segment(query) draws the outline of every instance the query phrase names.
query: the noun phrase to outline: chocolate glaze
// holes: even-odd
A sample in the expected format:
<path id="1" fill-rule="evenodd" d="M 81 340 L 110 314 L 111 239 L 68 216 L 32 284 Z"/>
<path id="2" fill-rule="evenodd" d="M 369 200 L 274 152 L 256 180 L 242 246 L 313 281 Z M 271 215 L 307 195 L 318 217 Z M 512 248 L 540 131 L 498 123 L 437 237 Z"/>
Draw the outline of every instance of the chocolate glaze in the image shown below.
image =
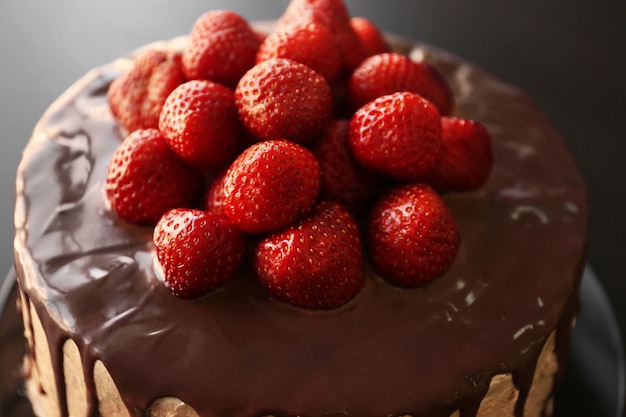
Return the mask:
<path id="1" fill-rule="evenodd" d="M 478 120 L 488 127 L 494 139 L 495 166 L 487 185 L 475 192 L 445 196 L 460 227 L 463 242 L 457 259 L 448 273 L 425 288 L 406 290 L 392 287 L 368 271 L 364 289 L 350 304 L 331 312 L 309 312 L 270 300 L 245 267 L 237 278 L 200 301 L 181 301 L 170 294 L 154 271 L 150 228 L 135 227 L 117 219 L 104 202 L 102 187 L 106 165 L 121 136 L 106 104 L 107 85 L 131 62 L 125 59 L 91 71 L 50 108 L 35 130 L 18 172 L 15 251 L 19 286 L 36 309 L 48 333 L 56 374 L 62 376 L 61 347 L 71 337 L 81 350 L 93 415 L 98 415 L 91 369 L 99 358 L 107 367 L 132 415 L 142 415 L 156 397 L 175 395 L 204 416 L 239 417 L 270 414 L 317 416 L 343 415 L 364 417 L 397 415 L 446 416 L 460 408 L 462 416 L 474 416 L 494 374 L 511 372 L 520 391 L 519 416 L 530 384 L 539 353 L 548 335 L 556 328 L 559 361 L 564 363 L 571 320 L 575 312 L 587 236 L 587 193 L 574 161 L 555 130 L 525 93 L 500 81 L 472 65 L 434 49 L 417 45 L 412 55 L 423 54 L 443 70 L 452 84 L 457 100 L 456 114 Z M 64 396 L 63 381 L 58 381 L 60 397 Z"/>

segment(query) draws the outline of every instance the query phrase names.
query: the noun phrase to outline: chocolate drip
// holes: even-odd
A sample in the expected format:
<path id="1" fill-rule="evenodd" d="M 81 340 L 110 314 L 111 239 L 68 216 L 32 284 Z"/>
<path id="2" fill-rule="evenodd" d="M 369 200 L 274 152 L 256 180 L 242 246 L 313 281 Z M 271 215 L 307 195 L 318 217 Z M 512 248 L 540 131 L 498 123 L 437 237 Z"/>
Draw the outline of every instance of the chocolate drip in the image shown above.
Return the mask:
<path id="1" fill-rule="evenodd" d="M 17 225 L 16 264 L 27 265 L 19 275 L 20 286 L 43 317 L 55 357 L 68 337 L 76 342 L 81 352 L 91 404 L 97 404 L 92 369 L 96 359 L 105 363 L 132 415 L 141 416 L 156 398 L 175 395 L 204 416 L 244 417 L 271 414 L 278 416 L 393 416 L 397 415 L 446 416 L 459 408 L 463 417 L 474 416 L 494 374 L 512 373 L 521 394 L 517 412 L 519 416 L 542 345 L 551 331 L 558 329 L 557 351 L 560 363 L 564 362 L 570 322 L 573 316 L 587 236 L 587 207 L 585 186 L 560 137 L 525 93 L 501 82 L 473 66 L 431 48 L 414 49 L 441 68 L 451 81 L 457 97 L 456 115 L 476 119 L 488 127 L 494 139 L 495 167 L 486 186 L 475 192 L 445 196 L 459 225 L 463 241 L 458 258 L 449 272 L 426 288 L 403 290 L 392 287 L 369 271 L 363 291 L 349 304 L 332 312 L 308 312 L 270 300 L 245 267 L 235 280 L 203 299 L 185 302 L 172 296 L 154 271 L 150 229 L 126 224 L 109 211 L 103 199 L 102 185 L 108 159 L 120 141 L 119 130 L 106 105 L 105 89 L 127 61 L 99 68 L 86 76 L 51 108 L 37 127 L 19 170 Z M 54 360 L 56 375 L 62 375 L 62 360 Z"/>

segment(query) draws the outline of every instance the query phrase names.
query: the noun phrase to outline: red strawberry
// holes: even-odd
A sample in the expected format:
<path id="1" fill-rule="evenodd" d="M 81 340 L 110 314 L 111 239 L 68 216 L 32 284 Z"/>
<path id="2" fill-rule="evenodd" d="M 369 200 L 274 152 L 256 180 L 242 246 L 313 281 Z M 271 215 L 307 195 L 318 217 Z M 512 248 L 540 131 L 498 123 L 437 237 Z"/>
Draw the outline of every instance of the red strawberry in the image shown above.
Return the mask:
<path id="1" fill-rule="evenodd" d="M 131 69 L 121 75 L 112 82 L 108 91 L 108 100 L 112 113 L 124 128 L 129 132 L 139 129 L 158 128 L 159 113 L 168 95 L 185 80 L 180 64 L 180 54 L 176 52 L 146 49 L 137 56 Z"/>
<path id="2" fill-rule="evenodd" d="M 309 23 L 312 22 L 322 25 L 329 29 L 334 36 L 336 46 L 339 51 L 343 69 L 345 73 L 351 72 L 365 57 L 360 41 L 350 24 L 350 16 L 345 4 L 342 0 L 292 0 L 279 20 L 277 28 L 279 28 L 295 24 Z"/>
<path id="3" fill-rule="evenodd" d="M 441 145 L 441 128 L 440 115 L 432 104 L 417 94 L 402 92 L 380 97 L 364 106 L 353 115 L 350 124 L 350 145 L 357 161 L 366 168 L 378 171 L 398 180 L 419 180 L 424 178 L 430 173 Z"/>
<path id="4" fill-rule="evenodd" d="M 307 66 L 288 59 L 275 58 L 261 62 L 245 74 L 241 79 L 235 91 L 236 104 L 241 120 L 246 128 L 259 140 L 285 139 L 301 143 L 309 142 L 323 133 L 329 119 L 332 107 L 332 100 L 330 88 L 322 76 Z"/>
<path id="5" fill-rule="evenodd" d="M 282 228 L 307 215 L 314 206 L 318 196 L 320 187 L 320 175 L 318 162 L 313 154 L 307 149 L 295 143 L 282 140 L 276 140 L 257 143 L 248 148 L 235 160 L 226 173 L 223 186 L 223 211 L 241 230 L 253 234 L 269 233 Z"/>
<path id="6" fill-rule="evenodd" d="M 355 297 L 362 287 L 364 280 L 361 243 L 358 229 L 355 221 L 344 207 L 335 203 L 322 203 L 312 215 L 299 223 L 266 238 L 258 244 L 255 254 L 255 265 L 257 277 L 262 286 L 276 299 L 300 307 L 311 309 L 332 309 L 343 305 Z"/>
<path id="7" fill-rule="evenodd" d="M 223 186 L 225 174 L 225 170 L 224 172 L 217 176 L 211 183 L 205 194 L 203 204 L 204 210 L 208 211 L 221 216 L 225 216 L 223 209 Z"/>
<path id="8" fill-rule="evenodd" d="M 364 170 L 356 161 L 353 156 L 348 141 L 349 120 L 334 120 L 330 125 L 325 135 L 317 141 L 311 150 L 317 158 L 320 165 L 321 177 L 321 200 L 341 202 L 352 214 L 360 214 L 378 191 L 382 184 L 380 177 L 373 172 Z"/>
<path id="9" fill-rule="evenodd" d="M 183 52 L 182 59 L 183 70 L 188 79 L 206 79 L 232 87 L 236 85 L 240 77 L 250 68 L 254 65 L 255 57 L 260 41 L 258 36 L 243 17 L 232 11 L 216 10 L 205 13 L 199 18 L 192 28 L 188 46 Z"/>
<path id="10" fill-rule="evenodd" d="M 350 19 L 350 25 L 358 37 L 362 46 L 363 52 L 365 57 L 369 57 L 378 54 L 388 52 L 390 51 L 390 47 L 383 35 L 376 25 L 366 18 L 360 17 L 354 17 Z"/>
<path id="11" fill-rule="evenodd" d="M 445 203 L 431 187 L 423 183 L 414 183 L 395 188 L 386 194 L 373 208 L 369 224 L 367 241 L 371 260 L 376 271 L 385 279 L 397 286 L 411 288 L 427 284 L 448 270 L 454 261 L 460 245 L 460 235 L 454 219 Z"/>
<path id="12" fill-rule="evenodd" d="M 486 128 L 476 121 L 453 117 L 442 117 L 442 148 L 440 152 L 433 171 L 428 181 L 438 192 L 456 191 L 470 191 L 481 187 L 487 180 L 493 163 L 493 159 L 490 135 Z"/>
<path id="13" fill-rule="evenodd" d="M 160 114 L 159 127 L 167 138 L 170 145 L 180 158 L 201 170 L 214 172 L 225 167 L 234 159 L 241 148 L 242 142 L 242 128 L 239 122 L 232 91 L 222 85 L 204 80 L 193 80 L 182 84 L 173 91 L 167 99 Z"/>
<path id="14" fill-rule="evenodd" d="M 306 65 L 320 74 L 329 82 L 333 81 L 337 76 L 340 68 L 339 53 L 334 43 L 333 35 L 328 28 L 314 22 L 308 23 L 291 25 L 277 30 L 268 36 L 260 46 L 256 59 L 257 63 L 273 58 L 286 58 Z"/>
<path id="15" fill-rule="evenodd" d="M 384 53 L 369 57 L 360 64 L 352 74 L 348 84 L 348 93 L 350 101 L 354 109 L 358 108 L 378 97 L 396 92 L 406 91 L 419 94 L 434 104 L 442 115 L 449 114 L 452 110 L 454 99 L 450 88 L 446 80 L 434 66 L 424 61 L 416 62 L 404 55 L 396 53 Z"/>
<path id="16" fill-rule="evenodd" d="M 233 277 L 240 265 L 245 251 L 245 236 L 226 219 L 214 214 L 195 209 L 173 209 L 162 217 L 154 229 L 153 238 L 157 257 L 163 269 L 165 283 L 175 296 L 184 299 L 197 298 L 217 288 Z"/>
<path id="17" fill-rule="evenodd" d="M 146 225 L 155 225 L 164 212 L 172 208 L 190 206 L 197 200 L 201 185 L 201 179 L 198 173 L 178 159 L 169 147 L 165 138 L 158 129 L 139 129 L 130 134 L 115 151 L 109 163 L 105 181 L 105 192 L 113 210 L 122 218 L 132 223 Z"/>

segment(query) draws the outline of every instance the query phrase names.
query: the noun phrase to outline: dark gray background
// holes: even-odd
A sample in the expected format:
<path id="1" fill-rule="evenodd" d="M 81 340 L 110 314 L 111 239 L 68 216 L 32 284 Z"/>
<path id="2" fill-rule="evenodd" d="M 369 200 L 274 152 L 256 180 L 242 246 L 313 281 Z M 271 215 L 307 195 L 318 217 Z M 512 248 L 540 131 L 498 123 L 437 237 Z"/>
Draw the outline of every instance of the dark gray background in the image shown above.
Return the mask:
<path id="1" fill-rule="evenodd" d="M 623 122 L 626 109 L 626 2 L 622 0 L 592 2 L 588 0 L 553 1 L 547 0 L 504 1 L 500 0 L 403 0 L 347 0 L 352 15 L 363 15 L 377 22 L 383 29 L 438 45 L 481 65 L 497 76 L 528 90 L 561 132 L 571 148 L 588 183 L 592 210 L 589 261 L 602 282 L 620 321 L 623 335 L 626 321 L 626 135 Z M 178 1 L 154 0 L 72 1 L 9 0 L 0 2 L 0 185 L 2 193 L 0 199 L 0 275 L 12 265 L 14 183 L 15 171 L 23 148 L 38 117 L 58 95 L 90 68 L 108 62 L 148 42 L 187 33 L 198 16 L 209 9 L 224 8 L 235 10 L 250 19 L 275 19 L 287 5 L 287 0 L 250 0 Z"/>

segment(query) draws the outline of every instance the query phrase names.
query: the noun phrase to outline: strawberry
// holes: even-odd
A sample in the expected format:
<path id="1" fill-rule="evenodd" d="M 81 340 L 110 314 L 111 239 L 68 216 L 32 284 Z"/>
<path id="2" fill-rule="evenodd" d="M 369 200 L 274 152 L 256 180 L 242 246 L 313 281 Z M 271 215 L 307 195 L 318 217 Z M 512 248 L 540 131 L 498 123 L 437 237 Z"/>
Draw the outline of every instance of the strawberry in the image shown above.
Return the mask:
<path id="1" fill-rule="evenodd" d="M 112 113 L 124 128 L 129 132 L 139 129 L 157 128 L 161 109 L 168 95 L 179 85 L 185 81 L 180 62 L 180 53 L 169 51 L 164 51 L 152 49 L 146 49 L 137 55 L 132 68 L 122 74 L 111 83 L 107 94 L 108 100 Z"/>
<path id="2" fill-rule="evenodd" d="M 245 127 L 259 140 L 285 139 L 301 143 L 309 142 L 322 134 L 328 122 L 332 108 L 332 100 L 330 88 L 324 77 L 307 66 L 288 59 L 274 58 L 259 63 L 242 77 L 235 91 L 235 99 L 240 118 Z"/>
<path id="3" fill-rule="evenodd" d="M 481 124 L 472 120 L 453 117 L 442 117 L 442 148 L 437 159 L 434 169 L 429 178 L 429 182 L 438 192 L 457 191 L 468 191 L 480 188 L 487 181 L 493 162 L 491 139 L 488 130 Z"/>
<path id="4" fill-rule="evenodd" d="M 314 22 L 328 28 L 334 36 L 336 46 L 340 54 L 341 64 L 344 73 L 348 73 L 358 66 L 365 57 L 360 41 L 350 24 L 350 16 L 346 6 L 342 0 L 292 0 L 279 20 L 277 27 L 279 29 L 283 27 L 298 24 Z"/>
<path id="5" fill-rule="evenodd" d="M 362 287 L 364 280 L 361 242 L 356 222 L 344 207 L 335 203 L 321 203 L 313 214 L 300 222 L 270 236 L 261 241 L 257 246 L 254 257 L 254 261 L 257 278 L 263 287 L 276 299 L 305 309 L 332 309 L 343 305 L 355 297 Z"/>
<path id="6" fill-rule="evenodd" d="M 320 178 L 319 165 L 314 155 L 307 149 L 295 143 L 282 140 L 276 140 L 256 143 L 242 152 L 226 172 L 223 185 L 223 211 L 241 230 L 253 234 L 263 234 L 273 232 L 286 226 L 306 215 L 312 210 L 318 197 L 320 186 Z"/>
<path id="7" fill-rule="evenodd" d="M 206 190 L 203 201 L 203 207 L 205 211 L 208 211 L 221 216 L 225 216 L 223 209 L 223 186 L 225 174 L 225 171 L 220 174 L 214 178 L 207 190 Z"/>
<path id="8" fill-rule="evenodd" d="M 180 85 L 170 95 L 165 102 L 160 116 L 159 127 L 166 137 L 170 145 L 180 158 L 189 164 L 203 171 L 215 172 L 227 166 L 236 156 L 242 147 L 242 128 L 239 122 L 232 91 L 222 85 L 206 80 L 192 80 Z"/>
<path id="9" fill-rule="evenodd" d="M 353 30 L 359 39 L 362 46 L 364 57 L 369 57 L 378 54 L 389 52 L 391 49 L 388 43 L 376 25 L 368 19 L 361 17 L 354 17 L 350 19 L 350 24 Z"/>
<path id="10" fill-rule="evenodd" d="M 112 208 L 120 218 L 132 223 L 143 225 L 154 225 L 166 211 L 172 208 L 190 206 L 195 202 L 200 191 L 202 181 L 199 174 L 179 160 L 169 147 L 165 138 L 158 129 L 139 129 L 131 133 L 114 152 L 108 166 L 105 182 L 105 193 Z"/>
<path id="11" fill-rule="evenodd" d="M 362 213 L 367 205 L 382 185 L 381 178 L 376 174 L 361 167 L 353 157 L 348 141 L 348 133 L 349 121 L 342 119 L 332 121 L 325 135 L 314 144 L 312 151 L 317 158 L 320 166 L 321 178 L 321 199 L 327 201 L 335 201 L 341 203 L 354 215 Z"/>
<path id="12" fill-rule="evenodd" d="M 380 97 L 362 107 L 352 116 L 349 135 L 351 148 L 358 162 L 366 168 L 375 170 L 398 180 L 419 180 L 425 178 L 432 168 L 441 145 L 441 128 L 440 115 L 434 106 L 419 95 L 407 92 L 402 92 Z"/>
<path id="13" fill-rule="evenodd" d="M 190 33 L 189 42 L 182 55 L 182 64 L 183 70 L 188 79 L 207 79 L 233 88 L 243 74 L 254 65 L 256 53 L 260 43 L 259 37 L 246 20 L 235 12 L 222 10 L 215 10 L 206 13 L 197 19 Z"/>
<path id="14" fill-rule="evenodd" d="M 446 115 L 451 112 L 454 100 L 451 89 L 443 75 L 433 66 L 426 61 L 416 62 L 404 55 L 397 53 L 385 53 L 372 56 L 364 60 L 353 72 L 348 83 L 348 91 L 349 99 L 353 109 L 357 109 L 375 98 L 392 93 L 405 91 L 419 94 L 434 104 L 442 115 Z"/>
<path id="15" fill-rule="evenodd" d="M 368 228 L 367 244 L 374 270 L 392 284 L 402 287 L 411 288 L 427 284 L 447 271 L 454 261 L 460 245 L 460 236 L 456 223 L 444 201 L 429 185 L 422 183 L 414 183 L 394 188 L 382 197 L 372 210 Z"/>
<path id="16" fill-rule="evenodd" d="M 214 214 L 195 209 L 174 209 L 165 213 L 156 226 L 153 233 L 153 241 L 157 258 L 163 270 L 165 283 L 174 295 L 183 299 L 188 299 L 200 297 L 220 286 L 233 277 L 240 265 L 245 251 L 246 240 L 243 234 L 226 219 Z"/>
<path id="17" fill-rule="evenodd" d="M 312 22 L 308 23 L 291 25 L 277 30 L 268 36 L 261 45 L 256 56 L 256 62 L 259 63 L 271 58 L 286 58 L 306 65 L 320 74 L 329 82 L 337 78 L 340 69 L 339 52 L 335 46 L 332 33 L 325 26 Z"/>

